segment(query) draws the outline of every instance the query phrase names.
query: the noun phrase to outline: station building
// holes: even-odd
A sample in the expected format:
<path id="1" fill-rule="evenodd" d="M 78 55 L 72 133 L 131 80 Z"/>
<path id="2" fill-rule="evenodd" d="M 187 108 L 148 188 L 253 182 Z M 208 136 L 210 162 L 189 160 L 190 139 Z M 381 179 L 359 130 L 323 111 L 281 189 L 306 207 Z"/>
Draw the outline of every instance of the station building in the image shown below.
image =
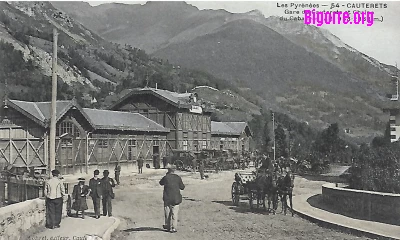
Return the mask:
<path id="1" fill-rule="evenodd" d="M 248 152 L 250 149 L 250 142 L 252 134 L 248 125 L 246 122 L 219 122 L 211 121 L 211 149 L 218 150 L 231 150 L 237 152 Z"/>
<path id="2" fill-rule="evenodd" d="M 209 149 L 211 145 L 211 116 L 212 110 L 207 108 L 198 98 L 197 93 L 180 93 L 154 88 L 142 88 L 138 89 L 133 89 L 118 101 L 112 105 L 109 109 L 116 111 L 120 111 L 134 113 L 138 113 L 156 122 L 166 128 L 171 129 L 167 136 L 167 151 L 177 150 L 198 151 L 202 149 Z"/>
<path id="3" fill-rule="evenodd" d="M 151 165 L 153 153 L 164 155 L 167 148 L 167 137 L 171 130 L 140 114 L 128 112 L 81 108 L 74 99 L 70 101 L 57 101 L 56 126 L 56 168 L 63 174 L 88 173 L 95 169 L 108 169 L 112 171 L 117 162 L 123 167 L 135 166 L 137 160 L 140 155 Z M 0 163 L 10 166 L 21 167 L 44 166 L 48 164 L 51 102 L 30 102 L 6 99 L 0 109 Z"/>

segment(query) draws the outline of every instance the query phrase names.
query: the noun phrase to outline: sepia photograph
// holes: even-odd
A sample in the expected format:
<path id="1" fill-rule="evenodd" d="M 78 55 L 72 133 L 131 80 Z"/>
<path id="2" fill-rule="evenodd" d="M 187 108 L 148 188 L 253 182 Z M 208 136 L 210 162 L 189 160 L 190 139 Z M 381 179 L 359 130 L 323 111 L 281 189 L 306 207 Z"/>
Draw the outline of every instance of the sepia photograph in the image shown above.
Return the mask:
<path id="1" fill-rule="evenodd" d="M 4 1 L 0 0 L 0 240 L 265 240 L 311 240 L 400 239 L 400 114 L 399 91 L 400 59 L 400 1 L 222 1 Z"/>

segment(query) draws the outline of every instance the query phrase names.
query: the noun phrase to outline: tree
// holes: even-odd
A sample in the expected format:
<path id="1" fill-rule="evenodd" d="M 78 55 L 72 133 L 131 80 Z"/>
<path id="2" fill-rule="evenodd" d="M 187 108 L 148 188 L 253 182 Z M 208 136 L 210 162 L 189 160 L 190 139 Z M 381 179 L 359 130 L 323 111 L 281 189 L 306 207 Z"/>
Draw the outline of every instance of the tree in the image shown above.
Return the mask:
<path id="1" fill-rule="evenodd" d="M 331 124 L 328 128 L 324 130 L 318 135 L 314 145 L 316 150 L 323 154 L 328 156 L 330 155 L 334 155 L 341 151 L 345 150 L 345 145 L 343 140 L 341 138 L 340 140 L 339 131 L 339 127 L 337 123 L 333 123 L 335 124 Z"/>
<path id="2" fill-rule="evenodd" d="M 355 157 L 351 170 L 350 183 L 350 187 L 357 189 L 394 193 L 400 193 L 400 161 L 398 160 L 400 156 L 400 143 L 396 142 L 377 148 L 371 148 L 366 145 L 361 146 Z"/>

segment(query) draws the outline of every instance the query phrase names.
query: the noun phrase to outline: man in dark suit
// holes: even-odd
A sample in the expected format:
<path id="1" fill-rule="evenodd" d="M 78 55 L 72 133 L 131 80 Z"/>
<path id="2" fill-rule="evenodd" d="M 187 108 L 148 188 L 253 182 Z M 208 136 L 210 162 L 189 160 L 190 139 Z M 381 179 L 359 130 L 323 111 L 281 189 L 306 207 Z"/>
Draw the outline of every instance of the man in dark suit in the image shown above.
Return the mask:
<path id="1" fill-rule="evenodd" d="M 138 166 L 138 170 L 139 174 L 142 174 L 144 161 L 143 156 L 139 156 L 139 159 L 137 161 Z"/>
<path id="2" fill-rule="evenodd" d="M 108 214 L 108 216 L 111 217 L 112 215 L 112 199 L 114 199 L 114 196 L 113 187 L 115 187 L 115 184 L 114 179 L 110 178 L 109 177 L 109 172 L 108 170 L 104 170 L 103 173 L 103 177 L 101 181 L 102 191 L 103 200 L 102 198 L 103 212 L 103 216 L 107 216 L 107 212 Z"/>
<path id="3" fill-rule="evenodd" d="M 117 185 L 120 185 L 120 178 L 121 166 L 117 163 L 116 163 L 114 171 L 115 173 L 115 179 L 117 183 Z"/>
<path id="4" fill-rule="evenodd" d="M 168 164 L 167 167 L 168 171 L 166 175 L 160 180 L 159 184 L 164 186 L 163 197 L 164 204 L 165 224 L 163 228 L 173 233 L 177 232 L 176 230 L 178 219 L 179 205 L 182 201 L 182 196 L 179 190 L 184 190 L 185 186 L 182 181 L 181 177 L 175 174 L 174 175 L 175 166 Z"/>
<path id="5" fill-rule="evenodd" d="M 90 190 L 91 188 L 90 196 L 92 197 L 94 208 L 95 213 L 95 217 L 96 219 L 100 218 L 100 202 L 102 195 L 102 191 L 101 180 L 99 177 L 99 170 L 95 170 L 94 173 L 94 177 L 90 179 L 89 184 Z"/>

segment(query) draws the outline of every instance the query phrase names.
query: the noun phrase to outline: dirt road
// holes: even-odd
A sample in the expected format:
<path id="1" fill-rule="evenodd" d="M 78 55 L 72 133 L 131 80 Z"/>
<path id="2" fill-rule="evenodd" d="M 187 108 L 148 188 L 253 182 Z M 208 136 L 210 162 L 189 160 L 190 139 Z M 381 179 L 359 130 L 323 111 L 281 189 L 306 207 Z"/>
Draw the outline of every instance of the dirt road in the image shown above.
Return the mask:
<path id="1" fill-rule="evenodd" d="M 280 213 L 272 216 L 262 212 L 251 212 L 247 202 L 243 202 L 238 207 L 232 206 L 230 193 L 233 180 L 234 172 L 225 172 L 211 175 L 208 180 L 200 180 L 198 174 L 184 173 L 178 173 L 182 178 L 187 188 L 182 192 L 184 199 L 180 207 L 178 233 L 170 233 L 162 231 L 163 217 L 162 187 L 157 184 L 164 172 L 160 172 L 122 179 L 123 184 L 116 189 L 117 198 L 114 202 L 114 215 L 122 219 L 122 223 L 111 239 L 134 240 L 132 239 L 149 240 L 176 239 L 188 240 L 251 239 L 304 239 L 308 240 L 319 239 L 368 239 L 354 236 L 317 226 L 297 216 L 284 215 Z M 297 178 L 295 184 L 295 194 L 307 193 L 320 189 L 321 183 L 307 180 L 303 178 Z"/>

